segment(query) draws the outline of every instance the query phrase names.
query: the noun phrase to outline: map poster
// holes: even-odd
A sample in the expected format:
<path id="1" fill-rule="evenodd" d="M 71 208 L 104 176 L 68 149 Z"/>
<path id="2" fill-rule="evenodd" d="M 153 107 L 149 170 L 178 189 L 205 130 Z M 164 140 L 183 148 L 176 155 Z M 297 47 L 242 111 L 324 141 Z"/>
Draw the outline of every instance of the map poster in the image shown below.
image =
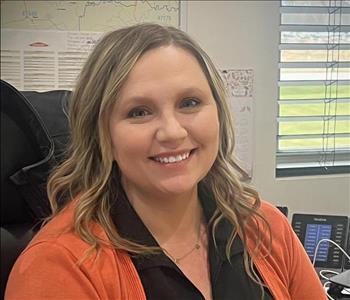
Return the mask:
<path id="1" fill-rule="evenodd" d="M 21 90 L 47 91 L 57 89 L 66 89 L 70 90 L 74 87 L 76 79 L 87 57 L 98 40 L 105 32 L 138 23 L 151 22 L 185 28 L 180 22 L 184 20 L 180 13 L 181 1 L 140 1 L 1 1 L 1 78 Z"/>
<path id="2" fill-rule="evenodd" d="M 248 178 L 252 178 L 253 158 L 253 69 L 227 69 L 225 70 L 221 70 L 221 75 L 224 81 L 230 106 L 232 110 L 234 119 L 235 143 L 235 155 L 241 168 L 245 171 Z"/>

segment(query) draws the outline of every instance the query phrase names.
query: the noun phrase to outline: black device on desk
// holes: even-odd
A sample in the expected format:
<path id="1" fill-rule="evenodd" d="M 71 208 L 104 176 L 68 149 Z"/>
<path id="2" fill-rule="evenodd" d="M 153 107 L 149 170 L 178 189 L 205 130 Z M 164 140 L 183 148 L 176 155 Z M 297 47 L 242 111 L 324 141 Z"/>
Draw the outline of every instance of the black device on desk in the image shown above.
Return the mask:
<path id="1" fill-rule="evenodd" d="M 292 227 L 302 243 L 311 261 L 313 261 L 315 252 L 318 242 L 322 239 L 327 239 L 331 240 L 347 251 L 345 248 L 349 229 L 349 217 L 345 216 L 320 215 L 304 214 L 294 214 L 292 218 Z M 315 267 L 340 269 L 344 267 L 344 263 L 343 254 L 340 249 L 331 243 L 327 242 L 322 242 L 318 248 L 315 261 Z"/>
<path id="2" fill-rule="evenodd" d="M 350 218 L 349 220 L 348 228 L 347 241 L 347 246 L 345 250 L 350 256 Z M 348 258 L 344 257 L 344 269 L 350 269 L 350 260 Z"/>
<path id="3" fill-rule="evenodd" d="M 329 282 L 331 283 L 327 292 L 329 296 L 336 300 L 349 299 L 350 299 L 350 294 L 349 290 L 350 286 L 350 270 L 345 270 L 347 271 L 342 272 L 339 274 L 332 276 L 329 278 Z"/>
<path id="4" fill-rule="evenodd" d="M 350 288 L 350 270 L 347 270 L 341 273 L 336 275 L 329 278 L 329 281 L 337 285 L 342 286 L 346 288 Z"/>

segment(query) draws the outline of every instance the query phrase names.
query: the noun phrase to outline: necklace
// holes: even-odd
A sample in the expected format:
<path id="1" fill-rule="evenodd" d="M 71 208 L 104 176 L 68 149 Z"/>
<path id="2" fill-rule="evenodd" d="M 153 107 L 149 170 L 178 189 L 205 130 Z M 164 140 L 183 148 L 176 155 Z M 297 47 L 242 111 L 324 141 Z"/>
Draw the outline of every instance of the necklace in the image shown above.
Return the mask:
<path id="1" fill-rule="evenodd" d="M 198 241 L 194 246 L 193 248 L 192 248 L 186 253 L 181 256 L 176 258 L 171 255 L 165 248 L 162 248 L 162 249 L 172 261 L 176 264 L 177 264 L 182 260 L 192 253 L 194 250 L 198 250 L 200 249 L 200 245 Z"/>
<path id="2" fill-rule="evenodd" d="M 181 260 L 182 260 L 191 254 L 193 251 L 198 250 L 201 248 L 200 241 L 201 234 L 200 231 L 201 231 L 199 227 L 199 231 L 197 241 L 193 247 L 187 252 L 181 256 L 179 257 L 175 257 L 168 252 L 165 248 L 161 247 L 161 248 L 166 255 L 176 264 L 179 264 Z"/>

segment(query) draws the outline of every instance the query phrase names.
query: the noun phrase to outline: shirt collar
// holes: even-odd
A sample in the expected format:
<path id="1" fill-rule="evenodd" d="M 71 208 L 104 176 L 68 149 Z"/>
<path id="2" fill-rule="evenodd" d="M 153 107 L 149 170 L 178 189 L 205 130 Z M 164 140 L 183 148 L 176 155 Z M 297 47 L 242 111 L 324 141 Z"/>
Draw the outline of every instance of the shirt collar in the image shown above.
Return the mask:
<path id="1" fill-rule="evenodd" d="M 227 219 L 223 218 L 218 224 L 215 231 L 215 240 L 219 256 L 223 260 L 227 259 L 226 252 L 226 248 L 227 242 L 231 233 L 233 226 Z M 203 210 L 207 222 L 208 224 L 211 218 L 217 210 L 217 205 L 211 192 L 205 186 L 200 184 L 199 187 L 199 198 L 201 202 Z M 231 257 L 238 254 L 242 253 L 244 250 L 243 244 L 239 236 L 236 235 L 231 248 Z M 208 228 L 209 235 L 208 233 L 209 242 L 214 243 L 212 235 L 212 227 Z"/>
<path id="2" fill-rule="evenodd" d="M 154 246 L 159 247 L 158 243 L 144 224 L 130 203 L 124 191 L 113 204 L 111 210 L 112 219 L 120 236 L 131 241 L 147 246 Z M 215 234 L 215 240 L 219 257 L 222 261 L 226 259 L 226 247 L 227 241 L 232 229 L 232 225 L 224 218 L 218 225 Z M 140 255 L 134 257 L 133 261 L 138 265 L 137 268 L 143 268 L 162 265 L 172 265 L 172 263 L 163 252 L 158 254 L 147 256 Z M 200 185 L 199 188 L 199 198 L 201 202 L 207 224 L 216 210 L 216 203 L 211 193 Z M 231 252 L 231 256 L 239 254 L 243 252 L 243 244 L 238 234 L 234 239 Z M 210 227 L 209 232 L 208 238 L 209 240 L 209 245 L 214 245 Z"/>
<path id="3" fill-rule="evenodd" d="M 111 209 L 111 215 L 117 231 L 120 236 L 131 241 L 142 245 L 159 247 L 159 245 L 148 229 L 144 224 L 130 203 L 124 191 L 119 196 L 117 200 L 113 202 Z M 150 255 L 138 255 L 130 254 L 137 270 L 141 270 L 146 268 L 163 265 L 166 266 L 172 266 L 171 262 L 163 252 L 159 252 L 158 254 Z"/>

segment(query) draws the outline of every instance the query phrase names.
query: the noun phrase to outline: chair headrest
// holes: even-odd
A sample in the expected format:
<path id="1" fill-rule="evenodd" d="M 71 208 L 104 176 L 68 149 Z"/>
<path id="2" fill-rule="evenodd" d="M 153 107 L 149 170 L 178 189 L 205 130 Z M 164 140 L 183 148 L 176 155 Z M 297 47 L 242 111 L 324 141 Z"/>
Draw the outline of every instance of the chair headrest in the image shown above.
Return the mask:
<path id="1" fill-rule="evenodd" d="M 1 200 L 2 209 L 1 216 L 2 224 L 14 223 L 31 217 L 35 219 L 46 217 L 50 212 L 46 191 L 46 185 L 48 174 L 61 158 L 69 137 L 68 122 L 66 115 L 63 110 L 62 103 L 66 103 L 70 91 L 53 91 L 44 93 L 30 92 L 21 93 L 16 88 L 1 80 L 1 135 L 2 139 L 1 156 L 1 179 L 2 183 Z M 31 214 L 23 216 L 27 210 Z M 27 99 L 24 94 L 29 95 Z"/>

